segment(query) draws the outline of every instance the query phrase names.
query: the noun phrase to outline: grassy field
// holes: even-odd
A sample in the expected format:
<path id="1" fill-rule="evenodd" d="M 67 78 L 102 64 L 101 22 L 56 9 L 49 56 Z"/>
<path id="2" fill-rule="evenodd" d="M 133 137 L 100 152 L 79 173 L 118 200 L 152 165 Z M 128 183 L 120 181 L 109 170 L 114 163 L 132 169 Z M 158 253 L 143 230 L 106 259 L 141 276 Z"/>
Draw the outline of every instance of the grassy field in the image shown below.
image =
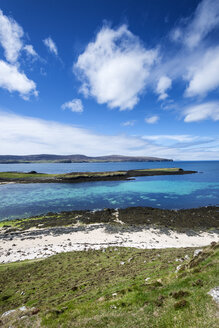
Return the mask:
<path id="1" fill-rule="evenodd" d="M 38 173 L 30 174 L 32 173 L 16 172 L 0 172 L 0 178 L 2 179 L 6 178 L 7 179 L 23 179 L 50 178 L 62 178 L 81 177 L 89 177 L 104 176 L 125 175 L 126 171 L 117 171 L 113 172 L 79 172 L 81 173 L 75 172 L 63 174 L 50 174 Z"/>
<path id="2" fill-rule="evenodd" d="M 106 327 L 113 328 L 141 328 L 145 327 L 168 328 L 215 328 L 219 326 L 218 307 L 207 293 L 210 289 L 219 285 L 219 244 L 204 249 L 197 257 L 193 258 L 194 248 L 179 249 L 149 250 L 140 250 L 128 248 L 109 248 L 105 250 L 64 253 L 42 260 L 0 265 L 0 287 L 1 291 L 0 302 L 1 313 L 24 305 L 28 308 L 24 312 L 17 310 L 12 314 L 0 319 L 4 327 L 65 327 L 98 328 Z M 177 265 L 183 266 L 176 272 Z"/>

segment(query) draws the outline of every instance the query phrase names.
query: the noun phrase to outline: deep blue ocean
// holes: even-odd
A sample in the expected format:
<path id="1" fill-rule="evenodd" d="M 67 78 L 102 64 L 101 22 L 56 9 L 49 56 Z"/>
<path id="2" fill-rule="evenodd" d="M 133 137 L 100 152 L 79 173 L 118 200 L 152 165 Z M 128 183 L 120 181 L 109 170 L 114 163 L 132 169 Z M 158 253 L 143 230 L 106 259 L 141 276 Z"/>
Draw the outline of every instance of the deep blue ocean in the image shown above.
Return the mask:
<path id="1" fill-rule="evenodd" d="M 28 172 L 33 170 L 43 173 L 64 173 L 76 171 L 109 171 L 148 168 L 171 167 L 179 167 L 185 170 L 195 170 L 200 173 L 195 174 L 172 176 L 139 177 L 135 180 L 123 181 L 90 182 L 86 183 L 68 184 L 16 184 L 0 185 L 0 220 L 20 218 L 51 212 L 57 212 L 81 209 L 123 208 L 131 206 L 146 206 L 169 209 L 192 208 L 210 205 L 219 205 L 219 161 L 182 161 L 180 162 L 138 162 L 116 163 L 71 163 L 57 164 L 53 163 L 49 164 L 0 164 L 0 171 L 15 171 Z"/>

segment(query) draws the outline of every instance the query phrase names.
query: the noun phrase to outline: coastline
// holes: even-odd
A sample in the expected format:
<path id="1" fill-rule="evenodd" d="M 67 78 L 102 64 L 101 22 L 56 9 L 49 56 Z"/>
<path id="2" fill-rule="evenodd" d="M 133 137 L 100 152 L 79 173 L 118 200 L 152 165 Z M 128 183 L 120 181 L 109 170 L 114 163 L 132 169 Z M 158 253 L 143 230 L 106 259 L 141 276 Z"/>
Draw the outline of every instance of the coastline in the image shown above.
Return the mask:
<path id="1" fill-rule="evenodd" d="M 217 207 L 206 207 L 197 209 L 173 211 L 175 210 L 162 210 L 150 208 L 131 208 L 115 210 L 111 209 L 106 209 L 102 211 L 79 211 L 56 213 L 49 213 L 44 216 L 40 216 L 27 219 L 1 222 L 0 235 L 1 242 L 0 251 L 0 263 L 7 263 L 19 261 L 44 258 L 49 257 L 58 253 L 87 250 L 92 249 L 96 250 L 103 249 L 110 247 L 127 247 L 143 249 L 179 248 L 192 247 L 202 247 L 207 245 L 214 241 L 219 243 L 219 213 Z"/>
<path id="2" fill-rule="evenodd" d="M 113 181 L 128 180 L 133 179 L 136 177 L 159 176 L 162 175 L 176 175 L 193 174 L 198 172 L 196 171 L 188 170 L 184 170 L 180 168 L 160 168 L 158 169 L 139 169 L 123 171 L 94 172 L 75 172 L 63 174 L 53 174 L 37 173 L 36 171 L 32 171 L 27 173 L 21 172 L 0 172 L 0 184 L 13 183 L 77 183 L 84 182 L 107 181 Z"/>
<path id="3" fill-rule="evenodd" d="M 114 226 L 107 224 L 91 224 L 87 225 L 74 225 L 70 227 L 65 227 L 42 229 L 29 229 L 24 231 L 7 233 L 1 230 L 0 264 L 19 261 L 45 258 L 59 253 L 75 251 L 83 251 L 91 249 L 96 250 L 104 249 L 110 247 L 123 247 L 143 249 L 183 248 L 188 247 L 201 247 L 209 245 L 212 242 L 219 242 L 219 231 L 208 231 L 196 232 L 189 230 L 180 233 L 168 228 L 164 228 L 152 227 L 147 225 L 141 226 L 130 226 L 123 229 L 120 225 Z"/>

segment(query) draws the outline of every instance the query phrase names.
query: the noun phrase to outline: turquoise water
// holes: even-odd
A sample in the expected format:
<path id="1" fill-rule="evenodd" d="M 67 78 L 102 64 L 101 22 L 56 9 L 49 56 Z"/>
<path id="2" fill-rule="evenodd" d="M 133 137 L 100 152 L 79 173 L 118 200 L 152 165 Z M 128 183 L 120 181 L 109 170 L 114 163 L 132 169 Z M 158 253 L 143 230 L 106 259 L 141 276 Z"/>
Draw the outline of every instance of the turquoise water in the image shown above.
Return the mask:
<path id="1" fill-rule="evenodd" d="M 172 209 L 196 207 L 210 205 L 217 205 L 219 202 L 219 161 L 211 162 L 191 162 L 145 163 L 132 163 L 70 164 L 19 164 L 20 171 L 24 171 L 23 165 L 24 165 L 27 171 L 32 170 L 34 165 L 35 170 L 39 172 L 48 172 L 50 173 L 67 171 L 106 171 L 110 170 L 155 167 L 180 167 L 184 169 L 189 169 L 196 170 L 203 173 L 189 175 L 175 176 L 140 177 L 135 180 L 125 181 L 117 181 L 97 182 L 73 184 L 22 184 L 0 185 L 0 220 L 25 217 L 46 213 L 50 211 L 55 212 L 78 209 L 100 209 L 108 207 L 115 208 L 133 206 L 147 206 Z M 17 163 L 15 167 L 11 165 L 17 171 Z M 0 164 L 0 171 L 6 168 L 1 169 Z"/>

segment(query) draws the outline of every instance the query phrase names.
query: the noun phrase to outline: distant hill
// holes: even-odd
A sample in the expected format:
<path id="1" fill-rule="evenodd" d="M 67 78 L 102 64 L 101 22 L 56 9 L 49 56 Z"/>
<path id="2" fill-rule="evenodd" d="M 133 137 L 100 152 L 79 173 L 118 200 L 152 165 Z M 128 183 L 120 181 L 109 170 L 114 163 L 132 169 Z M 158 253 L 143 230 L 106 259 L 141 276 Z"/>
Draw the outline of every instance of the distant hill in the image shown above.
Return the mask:
<path id="1" fill-rule="evenodd" d="M 155 162 L 172 161 L 172 159 L 168 159 L 153 157 L 148 157 L 142 156 L 138 157 L 130 156 L 112 155 L 106 156 L 91 157 L 83 155 L 78 154 L 74 155 L 66 155 L 41 154 L 37 155 L 27 155 L 23 156 L 11 155 L 0 155 L 0 164 L 12 163 L 47 163 L 45 162 L 54 163 L 85 163 L 96 162 L 94 163 L 103 162 Z"/>

